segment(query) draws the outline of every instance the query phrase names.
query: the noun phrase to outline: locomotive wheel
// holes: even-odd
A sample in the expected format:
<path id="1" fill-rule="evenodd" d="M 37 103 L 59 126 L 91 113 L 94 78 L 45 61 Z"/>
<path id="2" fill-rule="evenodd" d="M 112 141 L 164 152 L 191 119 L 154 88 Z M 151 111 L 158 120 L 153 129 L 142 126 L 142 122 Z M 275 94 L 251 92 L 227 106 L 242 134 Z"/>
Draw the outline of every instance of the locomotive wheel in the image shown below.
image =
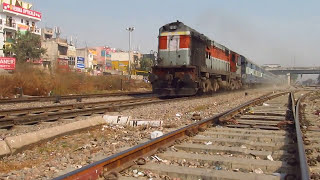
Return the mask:
<path id="1" fill-rule="evenodd" d="M 200 84 L 200 88 L 201 86 L 200 90 L 202 93 L 206 92 L 206 87 L 205 82 L 203 79 Z"/>
<path id="2" fill-rule="evenodd" d="M 208 78 L 205 82 L 206 89 L 206 93 L 207 92 L 213 91 L 213 88 L 210 80 Z"/>
<path id="3" fill-rule="evenodd" d="M 217 80 L 213 80 L 212 87 L 213 85 L 213 91 L 216 92 L 217 92 L 219 88 L 219 84 L 218 84 Z"/>
<path id="4" fill-rule="evenodd" d="M 234 90 L 235 89 L 235 85 L 234 81 L 232 81 L 230 87 L 231 90 Z"/>

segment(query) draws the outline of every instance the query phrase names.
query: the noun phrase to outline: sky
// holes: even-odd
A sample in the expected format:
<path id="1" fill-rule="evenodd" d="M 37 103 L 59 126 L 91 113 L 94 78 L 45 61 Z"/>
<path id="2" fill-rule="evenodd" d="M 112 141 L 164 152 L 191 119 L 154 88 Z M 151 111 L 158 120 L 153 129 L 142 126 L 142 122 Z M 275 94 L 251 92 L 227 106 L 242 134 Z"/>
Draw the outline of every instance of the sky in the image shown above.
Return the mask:
<path id="1" fill-rule="evenodd" d="M 157 50 L 157 40 L 159 28 L 168 23 L 178 20 L 234 51 L 245 56 L 258 64 L 280 64 L 284 66 L 320 66 L 320 10 L 320 1 L 316 0 L 305 1 L 301 0 L 221 0 L 163 0 L 159 1 L 153 0 L 96 0 L 92 1 L 76 0 L 27 0 L 33 4 L 34 10 L 42 12 L 43 16 L 42 20 L 39 24 L 40 27 L 60 27 L 62 31 L 61 37 L 70 39 L 72 35 L 77 47 L 94 46 L 108 46 L 128 50 L 128 33 L 125 29 L 130 26 L 135 26 L 132 38 L 132 46 L 140 49 L 143 53 L 147 53 L 151 50 Z"/>

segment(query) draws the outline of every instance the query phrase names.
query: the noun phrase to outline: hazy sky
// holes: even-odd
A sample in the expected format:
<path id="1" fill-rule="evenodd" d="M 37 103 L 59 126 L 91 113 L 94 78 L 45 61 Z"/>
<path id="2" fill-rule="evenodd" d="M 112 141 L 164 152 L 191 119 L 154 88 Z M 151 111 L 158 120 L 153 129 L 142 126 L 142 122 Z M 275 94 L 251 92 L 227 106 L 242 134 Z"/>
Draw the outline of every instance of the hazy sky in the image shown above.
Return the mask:
<path id="1" fill-rule="evenodd" d="M 320 0 L 267 0 L 163 0 L 159 1 L 153 0 L 96 0 L 92 1 L 76 0 L 28 0 L 34 4 L 34 9 L 43 13 L 43 19 L 39 25 L 51 27 L 58 26 L 62 29 L 62 37 L 77 37 L 77 47 L 107 45 L 128 50 L 128 33 L 125 28 L 133 25 L 136 29 L 133 34 L 133 46 L 138 47 L 145 53 L 157 49 L 157 42 L 158 30 L 162 25 L 178 20 L 206 35 L 212 39 L 245 56 L 258 64 L 278 63 L 287 66 L 320 66 L 320 19 Z"/>

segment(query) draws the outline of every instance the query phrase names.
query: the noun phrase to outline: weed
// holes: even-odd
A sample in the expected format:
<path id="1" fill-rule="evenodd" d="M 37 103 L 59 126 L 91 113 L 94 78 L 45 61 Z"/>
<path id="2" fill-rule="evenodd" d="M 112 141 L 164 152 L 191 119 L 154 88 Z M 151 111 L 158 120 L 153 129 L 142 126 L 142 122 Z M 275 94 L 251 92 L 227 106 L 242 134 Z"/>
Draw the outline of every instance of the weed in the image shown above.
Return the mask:
<path id="1" fill-rule="evenodd" d="M 40 69 L 27 64 L 19 65 L 18 63 L 16 72 L 12 74 L 8 75 L 0 75 L 0 98 L 11 97 L 18 93 L 15 91 L 18 87 L 23 89 L 23 93 L 26 95 L 39 96 L 47 96 L 50 92 L 54 95 L 82 94 L 89 94 L 111 92 L 122 90 L 126 91 L 130 90 L 134 91 L 140 88 L 150 89 L 150 85 L 142 82 L 143 81 L 135 81 L 133 80 L 129 83 L 125 76 L 116 75 L 104 76 L 91 76 L 74 72 L 62 72 L 58 71 L 54 72 L 50 72 L 46 70 Z"/>

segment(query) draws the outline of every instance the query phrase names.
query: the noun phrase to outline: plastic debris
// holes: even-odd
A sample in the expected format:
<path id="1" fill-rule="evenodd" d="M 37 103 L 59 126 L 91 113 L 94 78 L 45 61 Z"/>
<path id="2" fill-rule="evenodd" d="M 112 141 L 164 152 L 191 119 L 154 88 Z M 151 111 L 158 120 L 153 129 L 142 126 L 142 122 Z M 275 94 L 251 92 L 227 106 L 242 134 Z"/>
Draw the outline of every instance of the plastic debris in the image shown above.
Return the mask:
<path id="1" fill-rule="evenodd" d="M 265 103 L 263 103 L 263 106 L 271 106 L 269 104 Z"/>
<path id="2" fill-rule="evenodd" d="M 151 133 L 151 139 L 155 139 L 164 135 L 163 134 L 161 131 L 155 131 Z"/>
<path id="3" fill-rule="evenodd" d="M 267 158 L 268 160 L 273 161 L 274 161 L 274 160 L 271 155 L 268 155 Z"/>
<path id="4" fill-rule="evenodd" d="M 281 174 L 279 173 L 272 173 L 272 175 L 281 177 Z"/>
<path id="5" fill-rule="evenodd" d="M 101 130 L 104 131 L 106 127 L 107 129 L 108 127 L 108 126 L 104 125 Z"/>
<path id="6" fill-rule="evenodd" d="M 212 142 L 210 141 L 203 143 L 206 145 L 212 145 Z"/>
<path id="7" fill-rule="evenodd" d="M 151 158 L 156 159 L 158 161 L 164 161 L 162 159 L 155 155 L 156 156 L 151 156 Z"/>
<path id="8" fill-rule="evenodd" d="M 181 117 L 181 115 L 182 114 L 178 113 L 177 112 L 176 117 Z"/>
<path id="9" fill-rule="evenodd" d="M 246 149 L 247 147 L 243 145 L 241 145 L 241 147 L 242 149 Z"/>
<path id="10" fill-rule="evenodd" d="M 257 174 L 263 174 L 263 171 L 259 168 L 257 169 L 256 169 L 253 171 Z"/>
<path id="11" fill-rule="evenodd" d="M 138 169 L 137 171 L 136 169 L 132 171 L 135 175 L 136 174 L 138 173 Z"/>
<path id="12" fill-rule="evenodd" d="M 218 166 L 214 168 L 217 170 L 222 170 L 222 167 Z"/>

